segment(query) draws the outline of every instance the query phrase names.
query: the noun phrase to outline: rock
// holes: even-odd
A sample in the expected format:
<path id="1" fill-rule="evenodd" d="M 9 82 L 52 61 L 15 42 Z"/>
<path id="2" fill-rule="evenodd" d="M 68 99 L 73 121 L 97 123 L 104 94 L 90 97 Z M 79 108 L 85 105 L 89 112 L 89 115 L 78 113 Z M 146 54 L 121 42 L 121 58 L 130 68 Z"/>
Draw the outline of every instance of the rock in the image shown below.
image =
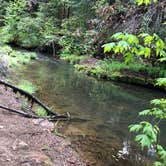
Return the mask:
<path id="1" fill-rule="evenodd" d="M 12 148 L 13 150 L 17 150 L 21 149 L 25 150 L 28 149 L 28 144 L 27 144 L 23 141 L 19 139 L 15 139 L 17 140 L 13 143 Z"/>
<path id="2" fill-rule="evenodd" d="M 0 124 L 0 129 L 3 129 L 5 127 L 1 125 Z"/>
<path id="3" fill-rule="evenodd" d="M 34 119 L 33 122 L 35 125 L 39 125 L 43 127 L 45 131 L 46 130 L 54 131 L 54 123 L 50 122 L 46 119 Z"/>
<path id="4" fill-rule="evenodd" d="M 40 122 L 40 125 L 45 129 L 52 131 L 54 131 L 54 123 L 48 121 L 48 120 L 44 120 Z"/>
<path id="5" fill-rule="evenodd" d="M 40 125 L 40 123 L 44 120 L 40 118 L 41 119 L 33 119 L 32 121 L 34 125 Z"/>

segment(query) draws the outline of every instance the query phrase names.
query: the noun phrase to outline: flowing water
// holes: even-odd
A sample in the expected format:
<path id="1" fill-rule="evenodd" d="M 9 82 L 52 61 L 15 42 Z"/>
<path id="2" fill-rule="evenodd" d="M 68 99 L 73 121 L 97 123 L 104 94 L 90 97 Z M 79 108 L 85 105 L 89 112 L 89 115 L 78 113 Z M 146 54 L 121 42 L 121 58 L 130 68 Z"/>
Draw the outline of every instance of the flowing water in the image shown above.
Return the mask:
<path id="1" fill-rule="evenodd" d="M 33 83 L 38 89 L 35 95 L 42 101 L 53 108 L 56 112 L 63 113 L 69 112 L 74 117 L 89 119 L 89 121 L 77 122 L 66 122 L 58 124 L 60 132 L 68 137 L 72 143 L 72 147 L 78 151 L 83 159 L 90 165 L 101 166 L 112 166 L 116 165 L 121 166 L 131 166 L 142 165 L 153 156 L 153 148 L 149 149 L 147 153 L 143 154 L 147 156 L 142 158 L 142 153 L 136 144 L 133 143 L 133 138 L 128 131 L 128 125 L 136 122 L 139 120 L 137 115 L 139 111 L 143 110 L 149 107 L 149 101 L 156 98 L 164 97 L 164 93 L 154 90 L 137 86 L 104 81 L 99 81 L 93 78 L 86 76 L 75 71 L 71 65 L 60 62 L 57 62 L 50 58 L 44 57 L 41 56 L 38 60 L 29 65 L 28 65 L 23 68 L 18 69 L 17 74 L 17 81 L 23 79 L 27 80 Z M 160 141 L 166 146 L 166 141 L 163 134 Z M 162 131 L 166 135 L 166 131 L 161 123 Z"/>

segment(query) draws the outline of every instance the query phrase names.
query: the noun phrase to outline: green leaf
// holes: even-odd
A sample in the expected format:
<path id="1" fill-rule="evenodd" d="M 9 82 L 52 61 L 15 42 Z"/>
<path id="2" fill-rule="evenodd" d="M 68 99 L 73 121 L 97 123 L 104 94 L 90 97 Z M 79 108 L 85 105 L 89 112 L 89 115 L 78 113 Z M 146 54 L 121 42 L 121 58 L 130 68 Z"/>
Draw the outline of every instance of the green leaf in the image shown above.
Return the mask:
<path id="1" fill-rule="evenodd" d="M 144 2 L 144 0 L 137 0 L 138 6 L 142 5 Z"/>
<path id="2" fill-rule="evenodd" d="M 135 125 L 130 125 L 129 128 L 130 130 L 128 131 L 132 132 L 136 132 L 140 131 L 141 128 L 142 130 L 142 125 L 138 124 L 133 124 Z"/>
<path id="3" fill-rule="evenodd" d="M 144 134 L 148 136 L 148 139 L 149 137 L 152 143 L 157 141 L 157 133 L 155 133 L 153 126 L 151 124 L 147 126 L 144 126 L 143 131 Z"/>
<path id="4" fill-rule="evenodd" d="M 123 32 L 119 32 L 117 33 L 116 33 L 113 35 L 112 36 L 113 39 L 119 40 L 124 38 L 124 33 Z"/>
<path id="5" fill-rule="evenodd" d="M 135 140 L 141 144 L 142 150 L 144 147 L 148 147 L 148 149 L 151 145 L 151 141 L 147 135 L 143 134 L 140 134 L 136 136 Z"/>
<path id="6" fill-rule="evenodd" d="M 149 36 L 149 34 L 147 33 L 142 33 L 138 36 L 142 38 Z"/>
<path id="7" fill-rule="evenodd" d="M 147 36 L 144 38 L 144 43 L 145 45 L 149 45 L 152 44 L 153 38 L 153 36 L 149 36 L 151 35 Z"/>
<path id="8" fill-rule="evenodd" d="M 145 110 L 143 111 L 142 111 L 138 114 L 141 116 L 149 115 L 150 111 L 151 110 Z"/>
<path id="9" fill-rule="evenodd" d="M 149 58 L 151 54 L 151 49 L 147 47 L 145 47 L 145 51 L 144 55 L 145 53 L 145 58 Z"/>
<path id="10" fill-rule="evenodd" d="M 166 62 L 166 57 L 164 57 L 157 60 L 160 62 Z"/>
<path id="11" fill-rule="evenodd" d="M 162 86 L 166 86 L 166 78 L 158 78 L 157 81 L 156 85 Z"/>
<path id="12" fill-rule="evenodd" d="M 112 43 L 108 43 L 103 45 L 102 47 L 104 47 L 104 53 L 109 52 L 113 49 L 116 44 L 113 42 Z"/>
<path id="13" fill-rule="evenodd" d="M 155 161 L 153 165 L 156 166 L 163 166 L 163 164 L 161 162 L 157 161 L 156 162 Z"/>
<path id="14" fill-rule="evenodd" d="M 125 41 L 120 41 L 119 40 L 118 45 L 124 48 L 124 50 L 126 50 L 130 47 L 128 43 Z"/>

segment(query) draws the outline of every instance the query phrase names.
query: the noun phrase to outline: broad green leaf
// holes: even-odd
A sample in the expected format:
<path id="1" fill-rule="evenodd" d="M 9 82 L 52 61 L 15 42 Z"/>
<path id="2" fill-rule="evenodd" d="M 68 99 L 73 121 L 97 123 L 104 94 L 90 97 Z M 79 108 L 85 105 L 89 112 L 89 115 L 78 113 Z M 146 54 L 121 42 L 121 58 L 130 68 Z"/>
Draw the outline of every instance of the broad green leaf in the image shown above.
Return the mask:
<path id="1" fill-rule="evenodd" d="M 166 78 L 158 78 L 157 81 L 156 85 L 162 86 L 166 86 Z"/>
<path id="2" fill-rule="evenodd" d="M 122 32 L 117 32 L 119 33 L 114 33 L 116 34 L 112 35 L 112 38 L 118 40 L 123 39 L 124 35 L 124 33 Z"/>
<path id="3" fill-rule="evenodd" d="M 162 57 L 164 58 L 161 58 L 157 61 L 162 62 L 166 62 L 166 57 Z"/>
<path id="4" fill-rule="evenodd" d="M 144 147 L 148 147 L 149 148 L 150 147 L 152 142 L 151 143 L 151 139 L 146 135 L 144 134 L 140 134 L 136 136 L 135 140 L 141 144 L 142 150 Z"/>
<path id="5" fill-rule="evenodd" d="M 135 125 L 131 125 L 129 126 L 130 132 L 136 132 L 140 131 L 141 128 L 142 130 L 142 125 L 138 124 L 133 124 Z"/>
<path id="6" fill-rule="evenodd" d="M 145 115 L 149 115 L 150 111 L 151 110 L 143 110 L 145 111 L 141 111 L 139 114 L 139 115 L 144 116 Z"/>
<path id="7" fill-rule="evenodd" d="M 154 129 L 152 125 L 148 125 L 150 126 L 144 126 L 143 131 L 143 133 L 149 137 L 150 139 L 151 137 L 151 142 L 156 142 L 157 140 L 157 133 L 154 132 Z"/>
<path id="8" fill-rule="evenodd" d="M 101 47 L 104 47 L 104 53 L 109 52 L 112 50 L 115 45 L 115 43 L 113 42 L 111 43 L 105 44 Z"/>
<path id="9" fill-rule="evenodd" d="M 144 43 L 145 45 L 149 45 L 152 44 L 153 38 L 153 36 L 149 36 L 151 35 L 147 36 L 144 38 Z"/>

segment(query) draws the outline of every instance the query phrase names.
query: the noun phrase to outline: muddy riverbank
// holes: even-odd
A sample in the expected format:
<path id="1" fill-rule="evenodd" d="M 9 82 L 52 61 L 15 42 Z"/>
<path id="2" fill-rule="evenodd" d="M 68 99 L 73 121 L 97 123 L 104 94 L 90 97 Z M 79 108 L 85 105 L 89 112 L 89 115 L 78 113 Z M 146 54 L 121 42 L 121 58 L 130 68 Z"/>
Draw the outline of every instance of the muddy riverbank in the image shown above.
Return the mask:
<path id="1" fill-rule="evenodd" d="M 80 158 L 76 152 L 71 148 L 71 144 L 69 140 L 59 137 L 55 131 L 54 123 L 49 122 L 48 120 L 40 119 L 31 119 L 25 118 L 16 114 L 0 109 L 0 165 L 3 166 L 19 166 L 17 165 L 24 166 L 31 166 L 29 165 L 38 166 L 44 165 L 51 166 L 76 166 L 74 165 L 82 166 L 86 165 Z M 0 104 L 5 106 L 11 108 L 18 110 L 21 110 L 25 99 L 18 95 L 14 93 L 9 89 L 7 89 L 0 84 Z"/>

